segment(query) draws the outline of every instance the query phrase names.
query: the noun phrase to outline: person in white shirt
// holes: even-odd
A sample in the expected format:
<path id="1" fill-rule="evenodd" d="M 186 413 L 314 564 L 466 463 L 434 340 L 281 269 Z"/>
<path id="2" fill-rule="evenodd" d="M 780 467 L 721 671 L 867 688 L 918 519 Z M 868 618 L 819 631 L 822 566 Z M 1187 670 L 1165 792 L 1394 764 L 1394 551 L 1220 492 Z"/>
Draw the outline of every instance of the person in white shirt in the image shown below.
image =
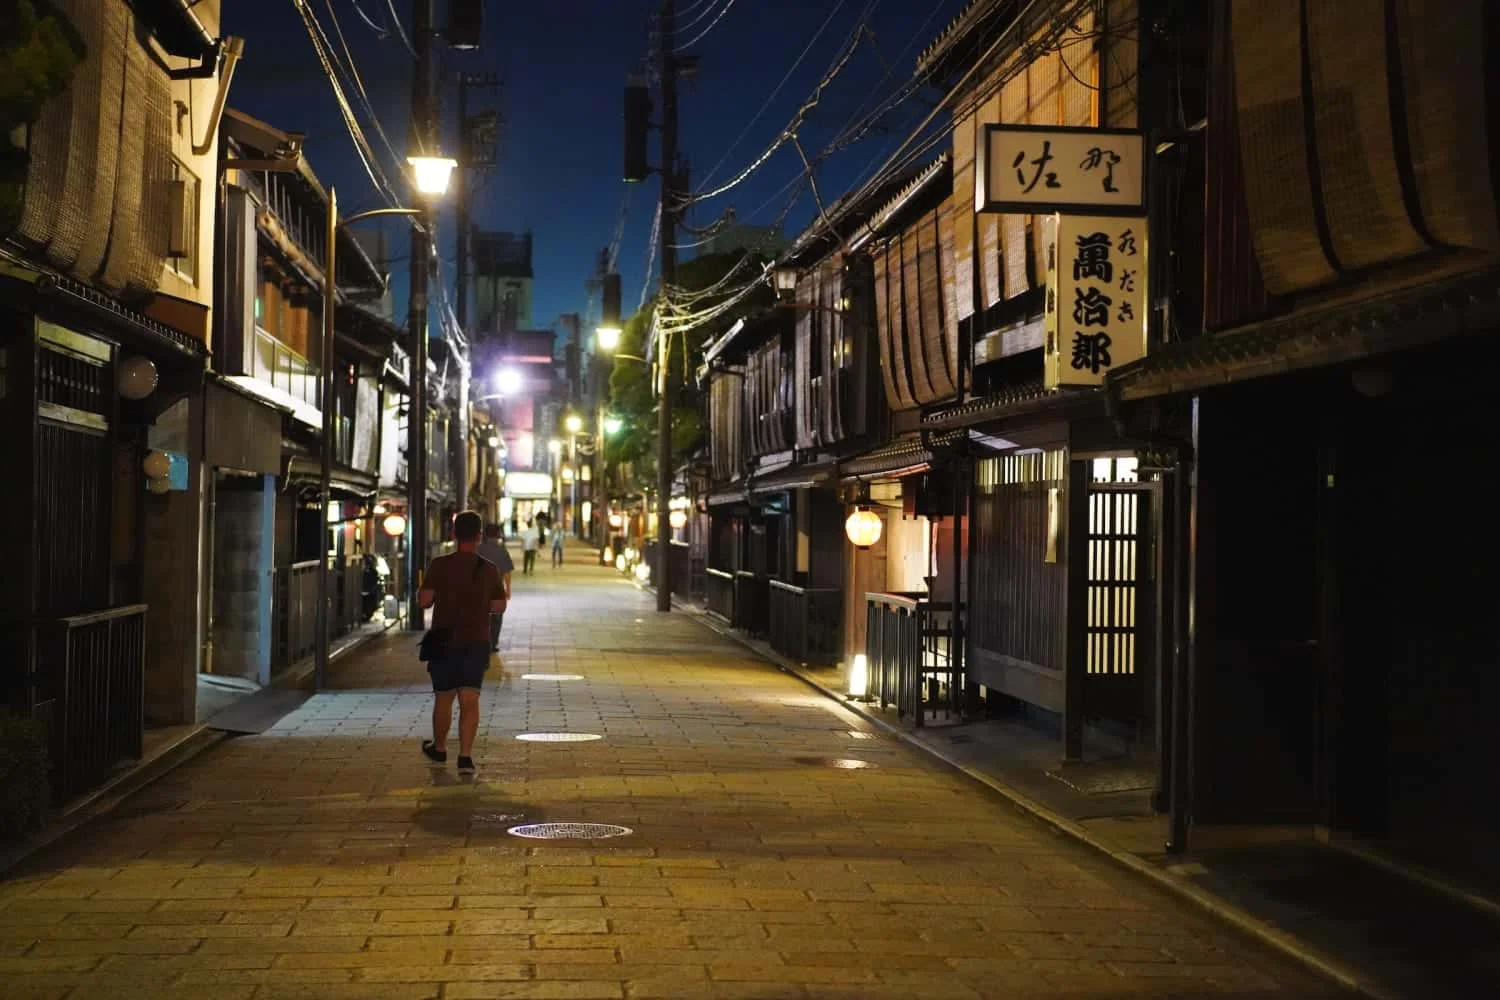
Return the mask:
<path id="1" fill-rule="evenodd" d="M 533 572 L 535 565 L 540 542 L 540 536 L 535 525 L 534 521 L 529 520 L 525 530 L 522 535 L 523 551 L 523 574 L 528 575 Z"/>

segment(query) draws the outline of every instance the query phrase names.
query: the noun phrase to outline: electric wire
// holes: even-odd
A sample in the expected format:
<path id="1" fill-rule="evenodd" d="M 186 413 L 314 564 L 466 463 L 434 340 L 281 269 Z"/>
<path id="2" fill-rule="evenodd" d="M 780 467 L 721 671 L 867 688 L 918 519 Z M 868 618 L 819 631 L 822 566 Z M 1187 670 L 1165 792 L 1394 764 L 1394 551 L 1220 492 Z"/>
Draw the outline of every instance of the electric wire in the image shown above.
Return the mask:
<path id="1" fill-rule="evenodd" d="M 709 183 L 732 153 L 761 118 L 807 56 L 847 0 L 838 0 L 822 23 L 810 38 L 798 56 L 776 86 L 768 95 L 754 116 L 749 120 L 736 138 L 725 150 L 722 156 L 704 176 L 701 183 L 705 184 Z"/>
<path id="2" fill-rule="evenodd" d="M 681 52 L 706 36 L 719 22 L 735 4 L 736 0 L 726 0 L 724 5 L 710 23 L 696 36 L 688 42 L 675 45 L 674 52 Z M 675 32 L 684 33 L 705 18 L 712 11 L 711 7 L 689 23 L 677 27 Z"/>

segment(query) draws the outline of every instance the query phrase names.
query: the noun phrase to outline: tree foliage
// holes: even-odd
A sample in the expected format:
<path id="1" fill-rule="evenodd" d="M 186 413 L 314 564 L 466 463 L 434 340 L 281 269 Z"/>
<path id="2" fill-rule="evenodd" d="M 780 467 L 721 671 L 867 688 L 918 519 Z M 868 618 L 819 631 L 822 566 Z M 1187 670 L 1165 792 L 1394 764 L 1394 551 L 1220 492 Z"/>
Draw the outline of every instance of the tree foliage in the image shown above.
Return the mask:
<path id="1" fill-rule="evenodd" d="M 769 288 L 763 285 L 729 312 L 674 338 L 668 368 L 668 388 L 673 406 L 672 444 L 675 463 L 679 463 L 703 444 L 706 418 L 696 385 L 696 373 L 703 362 L 704 348 L 732 326 L 738 318 L 769 305 L 775 297 Z M 619 357 L 610 378 L 610 408 L 625 423 L 620 433 L 609 441 L 605 453 L 607 462 L 632 464 L 642 485 L 654 488 L 657 447 L 658 403 L 652 382 L 653 366 Z M 743 252 L 701 256 L 678 266 L 677 284 L 689 292 L 706 290 L 727 276 L 744 257 Z M 645 358 L 655 301 L 651 301 L 624 324 L 618 354 Z M 749 262 L 726 285 L 728 291 L 738 290 L 760 268 Z M 696 307 L 707 310 L 723 297 L 709 296 Z"/>
<path id="2" fill-rule="evenodd" d="M 34 122 L 48 98 L 64 91 L 85 51 L 80 38 L 63 16 L 41 0 L 0 0 L 0 233 L 12 227 L 20 206 L 20 190 L 25 178 L 26 155 L 23 147 L 15 144 L 17 130 Z"/>

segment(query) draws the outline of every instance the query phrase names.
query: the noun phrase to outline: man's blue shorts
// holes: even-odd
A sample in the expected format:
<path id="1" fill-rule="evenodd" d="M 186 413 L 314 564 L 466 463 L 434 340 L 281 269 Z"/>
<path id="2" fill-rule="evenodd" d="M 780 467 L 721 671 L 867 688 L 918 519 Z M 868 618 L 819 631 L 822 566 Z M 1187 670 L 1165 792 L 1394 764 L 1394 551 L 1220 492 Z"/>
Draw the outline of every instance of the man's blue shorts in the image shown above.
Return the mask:
<path id="1" fill-rule="evenodd" d="M 451 652 L 448 656 L 429 662 L 428 667 L 434 692 L 447 692 L 459 689 L 481 690 L 483 679 L 488 667 L 490 651 L 486 643 Z"/>

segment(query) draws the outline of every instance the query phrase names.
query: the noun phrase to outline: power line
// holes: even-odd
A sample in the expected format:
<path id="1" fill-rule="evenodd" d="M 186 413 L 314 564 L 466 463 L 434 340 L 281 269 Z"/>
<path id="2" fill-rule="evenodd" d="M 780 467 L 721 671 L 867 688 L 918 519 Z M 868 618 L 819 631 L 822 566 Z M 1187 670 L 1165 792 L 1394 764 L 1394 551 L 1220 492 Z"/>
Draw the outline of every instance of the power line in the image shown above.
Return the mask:
<path id="1" fill-rule="evenodd" d="M 697 35 L 689 41 L 675 47 L 673 51 L 680 53 L 698 43 L 712 31 L 735 4 L 736 0 L 727 0 L 719 14 Z"/>
<path id="2" fill-rule="evenodd" d="M 759 109 L 729 146 L 716 164 L 704 175 L 702 183 L 707 184 L 723 165 L 733 151 L 744 139 L 754 125 L 759 121 L 776 97 L 786 85 L 846 1 L 838 0 L 817 30 L 811 37 L 781 80 L 766 98 Z"/>

